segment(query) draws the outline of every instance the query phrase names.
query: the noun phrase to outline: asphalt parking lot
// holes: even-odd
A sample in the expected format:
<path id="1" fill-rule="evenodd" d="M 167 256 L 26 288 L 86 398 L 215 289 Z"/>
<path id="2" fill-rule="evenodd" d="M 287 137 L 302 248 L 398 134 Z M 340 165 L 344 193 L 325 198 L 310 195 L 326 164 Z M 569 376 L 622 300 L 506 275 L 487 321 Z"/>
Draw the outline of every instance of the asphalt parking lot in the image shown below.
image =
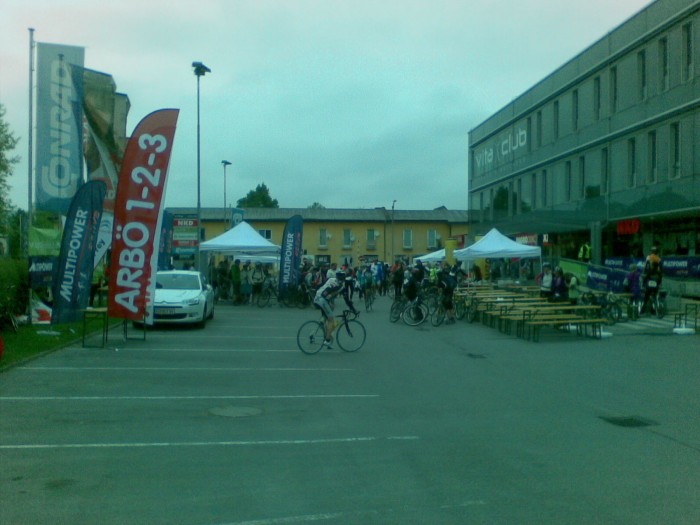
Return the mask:
<path id="1" fill-rule="evenodd" d="M 351 355 L 333 348 L 308 357 L 296 349 L 296 329 L 317 314 L 309 310 L 218 305 L 215 317 L 205 329 L 160 328 L 149 332 L 145 341 L 123 341 L 119 330 L 111 330 L 108 349 L 67 347 L 0 374 L 0 524 L 126 524 L 429 523 L 539 524 L 644 523 L 700 523 L 700 422 L 697 409 L 700 396 L 700 336 L 672 336 L 668 322 L 612 327 L 610 338 L 595 340 L 568 333 L 543 332 L 540 343 L 524 341 L 476 323 L 414 328 L 388 322 L 389 298 L 379 298 L 374 311 L 360 315 L 369 335 L 364 348 Z"/>

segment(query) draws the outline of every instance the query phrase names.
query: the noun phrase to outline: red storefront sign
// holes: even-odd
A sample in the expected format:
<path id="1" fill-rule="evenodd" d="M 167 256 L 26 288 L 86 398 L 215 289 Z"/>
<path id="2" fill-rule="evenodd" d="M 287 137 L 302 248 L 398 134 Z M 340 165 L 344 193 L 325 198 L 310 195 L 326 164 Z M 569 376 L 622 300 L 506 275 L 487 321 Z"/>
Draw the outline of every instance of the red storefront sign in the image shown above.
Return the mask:
<path id="1" fill-rule="evenodd" d="M 639 232 L 641 224 L 639 219 L 630 219 L 628 220 L 622 220 L 617 223 L 617 235 L 633 235 Z"/>

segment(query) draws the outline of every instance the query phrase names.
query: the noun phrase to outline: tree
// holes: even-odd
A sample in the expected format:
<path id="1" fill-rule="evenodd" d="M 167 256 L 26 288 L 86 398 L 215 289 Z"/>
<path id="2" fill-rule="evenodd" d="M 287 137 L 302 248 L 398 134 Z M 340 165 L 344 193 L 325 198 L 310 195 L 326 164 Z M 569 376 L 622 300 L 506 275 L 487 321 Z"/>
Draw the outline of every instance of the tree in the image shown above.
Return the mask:
<path id="1" fill-rule="evenodd" d="M 272 199 L 269 193 L 269 188 L 263 183 L 256 186 L 255 190 L 251 190 L 245 197 L 237 201 L 237 208 L 280 208 L 277 199 Z"/>
<path id="2" fill-rule="evenodd" d="M 0 104 L 0 233 L 7 234 L 8 230 L 10 217 L 14 209 L 10 201 L 9 194 L 10 186 L 8 181 L 13 172 L 13 165 L 20 161 L 18 156 L 9 156 L 16 146 L 19 140 L 12 133 L 4 118 L 6 111 L 4 105 Z"/>
<path id="3" fill-rule="evenodd" d="M 317 202 L 312 203 L 314 204 L 308 206 L 308 209 L 325 209 L 325 206 Z"/>

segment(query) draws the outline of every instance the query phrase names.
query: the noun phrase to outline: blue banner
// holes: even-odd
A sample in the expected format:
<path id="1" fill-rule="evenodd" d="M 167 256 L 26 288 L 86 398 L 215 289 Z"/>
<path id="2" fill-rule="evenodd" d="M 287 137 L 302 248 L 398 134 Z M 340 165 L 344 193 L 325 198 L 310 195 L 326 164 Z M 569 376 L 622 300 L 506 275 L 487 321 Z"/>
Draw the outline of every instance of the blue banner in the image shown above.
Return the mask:
<path id="1" fill-rule="evenodd" d="M 105 183 L 101 181 L 91 181 L 81 186 L 72 200 L 64 229 L 57 271 L 54 281 L 53 292 L 54 301 L 52 317 L 52 324 L 74 322 L 81 319 L 81 310 L 87 308 L 94 265 L 94 255 L 98 231 L 106 189 Z"/>
<path id="2" fill-rule="evenodd" d="M 285 228 L 282 241 L 279 280 L 279 292 L 282 297 L 285 294 L 288 288 L 298 285 L 300 278 L 300 272 L 302 253 L 303 227 L 303 218 L 299 215 L 295 215 L 288 220 Z"/>
<path id="3" fill-rule="evenodd" d="M 36 144 L 36 165 L 35 170 L 36 206 L 38 210 L 47 210 L 65 214 L 83 178 L 82 133 L 83 128 L 82 115 L 82 85 L 71 75 L 71 65 L 83 66 L 85 48 L 72 46 L 38 43 L 37 48 L 37 63 Z"/>
<path id="4" fill-rule="evenodd" d="M 687 277 L 696 278 L 700 278 L 700 257 L 696 256 L 679 256 L 677 257 L 663 257 L 661 263 L 663 275 L 675 278 L 683 278 Z"/>

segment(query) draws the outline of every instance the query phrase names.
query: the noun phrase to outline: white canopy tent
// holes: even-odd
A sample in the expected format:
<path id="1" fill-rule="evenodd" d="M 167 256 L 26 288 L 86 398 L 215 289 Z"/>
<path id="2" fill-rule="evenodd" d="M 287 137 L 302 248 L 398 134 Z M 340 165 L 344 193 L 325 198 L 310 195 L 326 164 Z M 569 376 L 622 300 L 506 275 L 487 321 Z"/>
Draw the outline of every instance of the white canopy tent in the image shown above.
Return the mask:
<path id="1" fill-rule="evenodd" d="M 214 238 L 200 244 L 200 252 L 216 252 L 224 255 L 271 256 L 276 256 L 277 262 L 279 262 L 280 246 L 274 244 L 260 235 L 254 228 L 244 221 L 242 221 L 233 228 Z"/>
<path id="2" fill-rule="evenodd" d="M 446 255 L 445 248 L 432 252 L 422 256 L 417 256 L 413 258 L 414 262 L 419 260 L 424 263 L 440 262 L 444 260 Z"/>
<path id="3" fill-rule="evenodd" d="M 485 236 L 470 246 L 454 251 L 455 258 L 459 260 L 467 260 L 497 258 L 533 258 L 537 257 L 541 259 L 541 248 L 538 246 L 532 246 L 521 244 L 510 239 L 494 228 L 488 232 Z"/>

